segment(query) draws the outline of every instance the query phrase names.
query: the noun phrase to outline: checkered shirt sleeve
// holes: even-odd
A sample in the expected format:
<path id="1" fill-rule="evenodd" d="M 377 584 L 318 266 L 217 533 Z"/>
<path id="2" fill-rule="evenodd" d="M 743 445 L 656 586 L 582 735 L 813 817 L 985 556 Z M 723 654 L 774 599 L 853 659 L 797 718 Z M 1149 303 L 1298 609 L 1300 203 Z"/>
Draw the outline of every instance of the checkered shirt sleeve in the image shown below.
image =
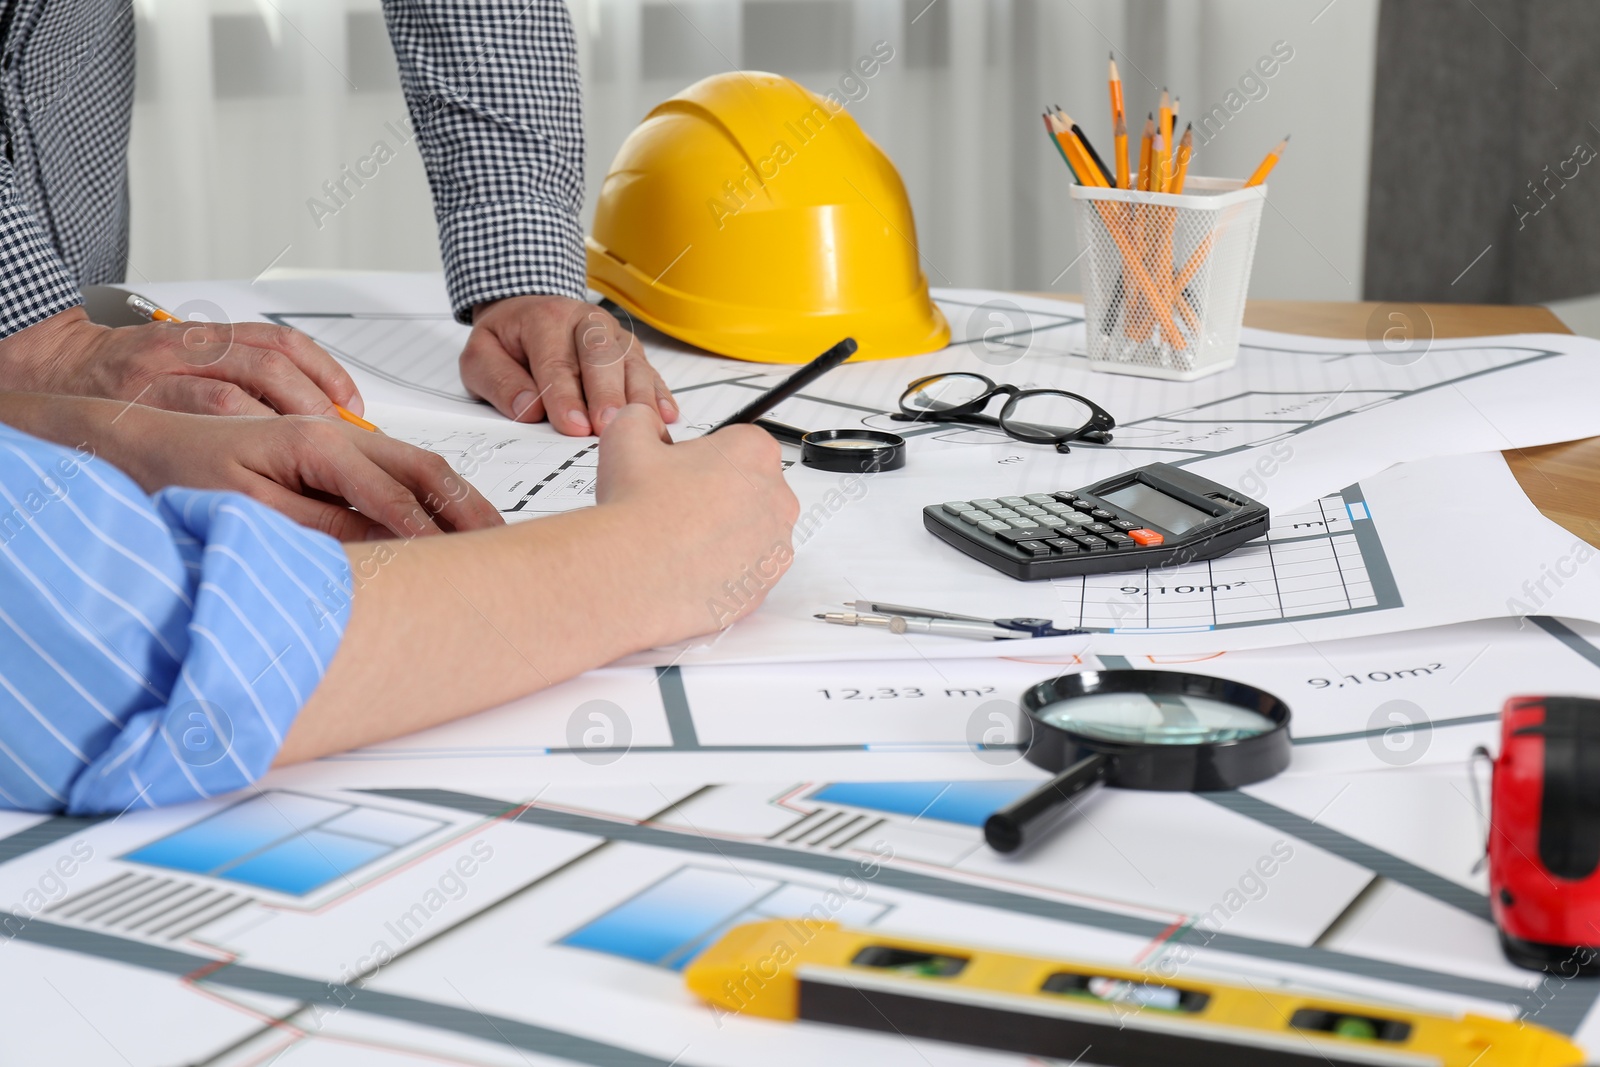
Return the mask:
<path id="1" fill-rule="evenodd" d="M 384 10 L 432 190 L 449 295 L 458 320 L 467 323 L 476 304 L 517 294 L 556 294 L 582 299 L 586 290 L 584 249 L 578 217 L 583 195 L 583 134 L 581 94 L 575 36 L 564 0 L 384 0 Z"/>
<path id="2" fill-rule="evenodd" d="M 81 302 L 78 290 L 49 241 L 44 236 L 18 194 L 13 167 L 0 155 L 0 337 L 8 336 Z"/>

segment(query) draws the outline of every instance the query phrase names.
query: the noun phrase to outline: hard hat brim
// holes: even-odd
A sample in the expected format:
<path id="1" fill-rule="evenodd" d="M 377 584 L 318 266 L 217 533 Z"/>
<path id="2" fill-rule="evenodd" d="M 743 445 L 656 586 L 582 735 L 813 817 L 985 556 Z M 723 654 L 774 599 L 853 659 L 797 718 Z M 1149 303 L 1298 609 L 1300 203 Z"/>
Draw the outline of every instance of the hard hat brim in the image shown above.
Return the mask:
<path id="1" fill-rule="evenodd" d="M 592 236 L 586 238 L 588 284 L 634 316 L 667 335 L 711 353 L 752 362 L 779 364 L 803 364 L 844 337 L 855 337 L 859 349 L 850 362 L 906 357 L 936 351 L 950 344 L 950 328 L 941 310 L 929 297 L 925 279 L 901 300 L 862 311 L 808 314 L 719 303 L 679 291 L 659 280 L 649 278 L 608 252 Z"/>

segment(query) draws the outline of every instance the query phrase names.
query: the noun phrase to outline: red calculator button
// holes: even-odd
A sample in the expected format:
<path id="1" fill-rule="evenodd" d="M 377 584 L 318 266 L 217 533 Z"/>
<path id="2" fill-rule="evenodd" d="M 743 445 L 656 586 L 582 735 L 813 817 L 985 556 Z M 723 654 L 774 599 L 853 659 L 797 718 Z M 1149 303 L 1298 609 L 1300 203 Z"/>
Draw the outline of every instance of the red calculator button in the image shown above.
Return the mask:
<path id="1" fill-rule="evenodd" d="M 1134 529 L 1127 532 L 1127 536 L 1141 546 L 1159 545 L 1164 543 L 1164 537 L 1159 533 L 1149 529 Z"/>

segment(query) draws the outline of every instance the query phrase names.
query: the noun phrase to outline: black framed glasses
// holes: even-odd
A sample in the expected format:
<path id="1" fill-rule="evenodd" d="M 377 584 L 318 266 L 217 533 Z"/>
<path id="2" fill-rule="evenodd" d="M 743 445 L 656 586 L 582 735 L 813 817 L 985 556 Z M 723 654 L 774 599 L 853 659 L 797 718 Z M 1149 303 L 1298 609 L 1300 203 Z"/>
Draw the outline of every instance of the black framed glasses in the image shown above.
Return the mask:
<path id="1" fill-rule="evenodd" d="M 1075 393 L 1052 389 L 1024 389 L 1011 385 L 999 385 L 984 375 L 967 372 L 953 372 L 922 377 L 911 382 L 899 398 L 900 413 L 890 417 L 898 421 L 944 422 L 996 428 L 1015 439 L 1030 443 L 1053 444 L 1058 452 L 1070 452 L 1069 442 L 1077 440 L 1098 444 L 1110 443 L 1115 419 L 1096 403 Z M 997 417 L 983 413 L 995 397 L 1003 395 L 1008 398 Z"/>

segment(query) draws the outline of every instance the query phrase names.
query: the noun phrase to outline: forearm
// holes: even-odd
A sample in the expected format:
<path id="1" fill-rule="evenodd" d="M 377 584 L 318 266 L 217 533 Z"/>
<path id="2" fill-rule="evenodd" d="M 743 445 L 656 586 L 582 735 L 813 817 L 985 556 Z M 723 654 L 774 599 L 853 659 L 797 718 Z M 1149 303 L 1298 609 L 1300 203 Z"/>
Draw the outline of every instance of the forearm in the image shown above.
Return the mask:
<path id="1" fill-rule="evenodd" d="M 636 651 L 685 635 L 697 628 L 696 603 L 669 567 L 641 559 L 639 524 L 624 507 L 602 506 L 500 529 L 443 537 L 352 546 L 348 549 L 356 584 L 350 623 L 330 668 L 291 728 L 277 762 L 290 763 L 385 740 L 490 708 L 562 681 Z M 703 630 L 713 629 L 715 619 L 705 613 Z"/>
<path id="2" fill-rule="evenodd" d="M 39 393 L 0 391 L 0 422 L 55 444 L 105 458 L 127 471 L 127 467 L 116 444 L 118 415 L 129 408 L 128 404 L 110 400 Z"/>
<path id="3" fill-rule="evenodd" d="M 179 482 L 159 476 L 157 456 L 150 448 L 140 446 L 141 434 L 154 428 L 159 436 L 158 419 L 172 420 L 175 416 L 118 400 L 27 392 L 0 392 L 0 421 L 43 440 L 112 462 L 149 493 Z"/>

